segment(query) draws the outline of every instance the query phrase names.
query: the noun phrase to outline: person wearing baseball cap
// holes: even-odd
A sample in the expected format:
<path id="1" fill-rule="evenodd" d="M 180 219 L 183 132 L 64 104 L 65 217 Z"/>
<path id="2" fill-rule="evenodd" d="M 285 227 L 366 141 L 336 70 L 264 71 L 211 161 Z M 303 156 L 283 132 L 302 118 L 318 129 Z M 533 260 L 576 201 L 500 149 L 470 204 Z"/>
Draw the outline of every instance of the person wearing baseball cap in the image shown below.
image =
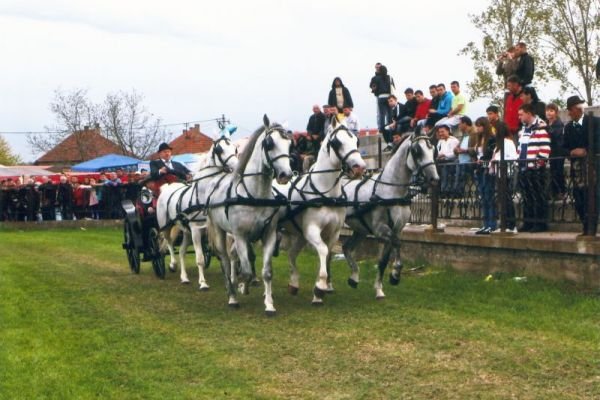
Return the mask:
<path id="1" fill-rule="evenodd" d="M 573 196 L 575 203 L 575 208 L 583 226 L 583 235 L 596 235 L 597 224 L 588 225 L 589 220 L 587 216 L 588 210 L 587 204 L 588 184 L 585 171 L 586 167 L 585 158 L 588 154 L 588 152 L 594 150 L 595 155 L 600 152 L 600 118 L 596 117 L 591 117 L 584 114 L 585 101 L 578 96 L 572 96 L 567 99 L 567 110 L 571 120 L 565 125 L 564 132 L 564 147 L 571 159 L 571 177 L 573 185 Z M 590 124 L 592 125 L 594 144 L 594 149 L 591 149 L 588 139 L 589 135 Z M 596 167 L 598 170 L 598 160 L 596 160 Z"/>

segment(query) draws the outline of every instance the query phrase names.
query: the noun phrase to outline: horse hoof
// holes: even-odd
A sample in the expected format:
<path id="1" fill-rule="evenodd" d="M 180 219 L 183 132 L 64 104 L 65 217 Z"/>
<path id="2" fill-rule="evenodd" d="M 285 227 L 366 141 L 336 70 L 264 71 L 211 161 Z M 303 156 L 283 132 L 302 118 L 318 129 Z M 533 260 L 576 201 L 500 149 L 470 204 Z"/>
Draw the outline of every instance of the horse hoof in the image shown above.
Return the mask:
<path id="1" fill-rule="evenodd" d="M 313 301 L 312 304 L 312 306 L 316 307 L 320 307 L 324 306 L 324 303 L 321 301 Z"/>
<path id="2" fill-rule="evenodd" d="M 265 312 L 265 316 L 269 317 L 269 318 L 277 316 L 276 315 L 276 311 L 274 310 L 266 310 Z"/>
<path id="3" fill-rule="evenodd" d="M 240 307 L 239 303 L 230 303 L 228 304 L 229 308 L 234 309 L 239 309 Z"/>
<path id="4" fill-rule="evenodd" d="M 169 266 L 168 268 L 171 273 L 172 271 L 172 273 L 176 272 L 176 267 Z"/>
<path id="5" fill-rule="evenodd" d="M 313 293 L 316 297 L 321 298 L 325 297 L 326 293 L 326 291 L 321 289 L 316 286 L 313 289 Z"/>
<path id="6" fill-rule="evenodd" d="M 390 274 L 389 277 L 389 283 L 394 286 L 397 286 L 400 282 L 400 278 L 398 278 Z"/>
<path id="7" fill-rule="evenodd" d="M 209 290 L 209 287 L 207 286 L 199 286 L 199 289 L 198 290 L 202 292 L 205 292 Z"/>
<path id="8" fill-rule="evenodd" d="M 181 283 L 182 285 L 186 285 L 190 283 L 189 280 L 187 281 L 181 281 Z"/>
<path id="9" fill-rule="evenodd" d="M 385 299 L 385 295 L 378 295 L 380 296 L 376 296 L 376 300 L 379 301 L 383 300 Z"/>
<path id="10" fill-rule="evenodd" d="M 351 278 L 349 278 L 347 282 L 350 287 L 354 289 L 356 289 L 358 286 L 358 282 L 354 280 Z"/>
<path id="11" fill-rule="evenodd" d="M 251 282 L 251 286 L 255 287 L 259 287 L 261 285 L 261 281 L 259 280 L 254 280 Z"/>
<path id="12" fill-rule="evenodd" d="M 288 291 L 291 295 L 296 296 L 298 293 L 300 288 L 289 285 L 288 286 Z"/>

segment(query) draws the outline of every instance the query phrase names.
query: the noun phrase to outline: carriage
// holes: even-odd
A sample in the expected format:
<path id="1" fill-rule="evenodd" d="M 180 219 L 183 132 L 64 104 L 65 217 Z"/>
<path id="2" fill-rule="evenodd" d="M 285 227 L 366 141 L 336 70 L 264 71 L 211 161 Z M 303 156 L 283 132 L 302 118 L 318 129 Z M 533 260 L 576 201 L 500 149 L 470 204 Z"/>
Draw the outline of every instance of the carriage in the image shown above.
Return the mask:
<path id="1" fill-rule="evenodd" d="M 150 188 L 143 186 L 135 203 L 128 199 L 122 201 L 121 205 L 125 215 L 123 223 L 123 241 L 122 246 L 126 253 L 127 259 L 132 272 L 138 274 L 140 271 L 141 262 L 150 261 L 155 274 L 159 279 L 164 279 L 166 272 L 165 256 L 166 252 L 166 247 L 164 243 L 164 238 L 160 231 L 156 215 L 157 196 Z M 210 250 L 208 247 L 207 238 L 202 243 L 205 261 L 205 265 L 208 266 L 211 258 Z"/>

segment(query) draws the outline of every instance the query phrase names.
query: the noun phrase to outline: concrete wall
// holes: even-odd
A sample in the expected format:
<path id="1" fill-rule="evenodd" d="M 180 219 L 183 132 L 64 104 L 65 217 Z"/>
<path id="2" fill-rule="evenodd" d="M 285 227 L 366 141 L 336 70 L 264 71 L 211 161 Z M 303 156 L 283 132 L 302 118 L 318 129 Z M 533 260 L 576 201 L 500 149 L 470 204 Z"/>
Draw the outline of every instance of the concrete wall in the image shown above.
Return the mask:
<path id="1" fill-rule="evenodd" d="M 529 234 L 476 236 L 466 228 L 447 228 L 445 232 L 435 232 L 419 227 L 408 226 L 403 232 L 401 255 L 404 260 L 429 264 L 450 266 L 459 271 L 487 274 L 497 272 L 504 272 L 527 276 L 537 276 L 556 281 L 569 281 L 583 287 L 600 288 L 600 236 L 593 240 L 577 240 L 574 233 Z M 376 246 L 374 239 L 361 242 L 358 252 L 363 259 L 377 257 L 380 246 Z"/>

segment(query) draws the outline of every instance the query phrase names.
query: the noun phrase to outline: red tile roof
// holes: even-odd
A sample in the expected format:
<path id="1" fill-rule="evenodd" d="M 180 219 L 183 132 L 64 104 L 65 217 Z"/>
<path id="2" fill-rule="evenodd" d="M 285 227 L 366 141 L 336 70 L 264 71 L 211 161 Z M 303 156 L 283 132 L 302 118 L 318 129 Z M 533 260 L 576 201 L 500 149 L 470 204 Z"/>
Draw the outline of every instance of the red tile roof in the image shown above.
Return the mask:
<path id="1" fill-rule="evenodd" d="M 212 139 L 200 131 L 200 125 L 196 124 L 195 126 L 187 130 L 183 130 L 183 133 L 168 144 L 172 147 L 172 154 L 174 155 L 190 153 L 203 153 L 209 151 L 213 143 Z M 150 160 L 158 158 L 157 152 L 149 156 Z"/>
<path id="2" fill-rule="evenodd" d="M 86 129 L 74 132 L 41 157 L 35 161 L 35 165 L 44 164 L 53 164 L 70 165 L 93 159 L 101 156 L 113 153 L 120 154 L 124 154 L 121 148 L 116 144 L 103 136 L 99 128 Z"/>

